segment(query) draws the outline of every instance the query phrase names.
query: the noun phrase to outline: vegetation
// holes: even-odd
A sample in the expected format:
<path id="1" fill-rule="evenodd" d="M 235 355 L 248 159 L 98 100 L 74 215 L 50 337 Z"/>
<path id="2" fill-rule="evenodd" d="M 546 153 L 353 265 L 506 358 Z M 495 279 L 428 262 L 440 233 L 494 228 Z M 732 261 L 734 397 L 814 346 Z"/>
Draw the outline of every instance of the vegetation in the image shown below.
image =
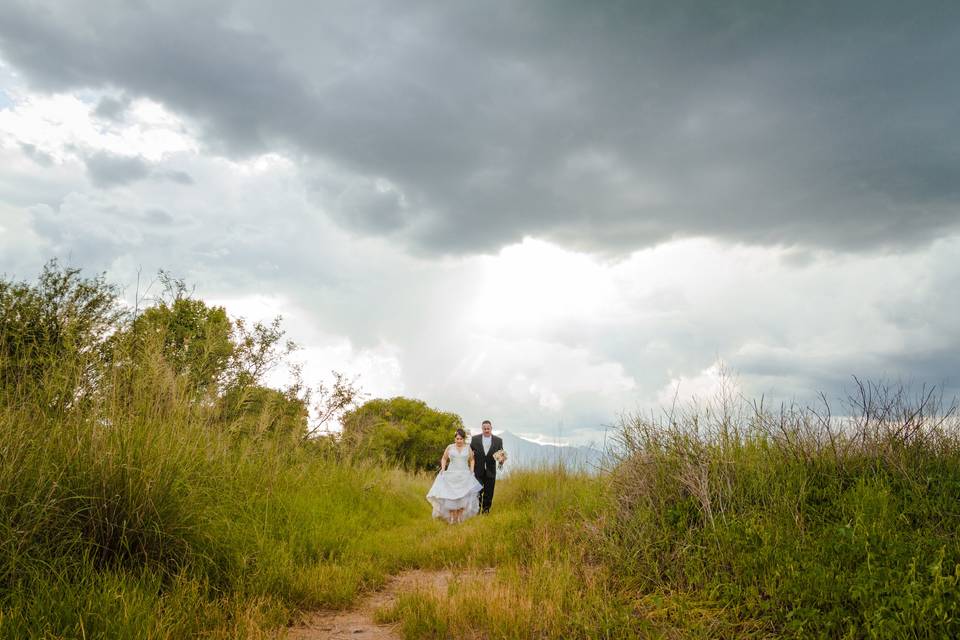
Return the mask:
<path id="1" fill-rule="evenodd" d="M 104 372 L 110 353 L 109 338 L 119 324 L 123 314 L 117 303 L 117 291 L 101 278 L 81 279 L 76 269 L 62 269 L 54 262 L 44 268 L 36 285 L 0 279 L 0 390 L 7 404 L 16 402 L 19 394 L 32 399 L 39 409 L 52 413 L 61 412 L 83 405 L 93 398 L 97 390 L 98 377 Z"/>
<path id="2" fill-rule="evenodd" d="M 960 549 L 956 536 L 960 513 L 960 431 L 953 405 L 945 407 L 933 389 L 911 396 L 904 388 L 858 382 L 856 395 L 848 400 L 843 419 L 832 416 L 826 403 L 819 409 L 793 407 L 771 412 L 726 395 L 713 404 L 657 421 L 636 417 L 623 424 L 621 458 L 611 477 L 612 507 L 604 532 L 606 563 L 615 568 L 618 585 L 635 595 L 639 613 L 667 627 L 708 637 L 955 637 L 960 634 Z"/>
<path id="3" fill-rule="evenodd" d="M 960 431 L 954 410 L 928 389 L 911 398 L 903 388 L 863 383 L 842 420 L 831 416 L 828 409 L 785 408 L 774 413 L 727 394 L 714 401 L 657 420 L 635 415 L 622 421 L 615 465 L 599 480 L 564 476 L 562 468 L 519 475 L 508 499 L 498 495 L 502 518 L 513 517 L 524 524 L 509 532 L 521 542 L 500 554 L 496 582 L 482 589 L 475 579 L 454 583 L 447 593 L 419 592 L 405 595 L 380 618 L 400 623 L 407 638 L 486 637 L 508 638 L 749 637 L 939 638 L 960 636 L 960 549 L 956 537 L 960 491 Z"/>
<path id="4" fill-rule="evenodd" d="M 284 623 L 295 608 L 347 601 L 364 584 L 375 584 L 392 565 L 390 553 L 352 563 L 343 571 L 338 559 L 371 544 L 368 526 L 401 526 L 420 513 L 412 491 L 401 492 L 410 481 L 362 464 L 333 465 L 297 446 L 306 428 L 305 397 L 296 385 L 282 392 L 259 386 L 260 376 L 285 352 L 277 326 L 231 324 L 222 310 L 185 297 L 183 287 L 166 288 L 172 295 L 135 317 L 120 303 L 114 287 L 51 263 L 36 284 L 0 281 L 0 574 L 0 637 L 183 637 L 211 631 L 230 638 Z M 336 580 L 317 580 L 324 570 Z"/>
<path id="5" fill-rule="evenodd" d="M 386 460 L 409 470 L 436 470 L 439 466 L 439 459 L 445 447 L 452 442 L 455 430 L 463 427 L 463 422 L 457 414 L 434 410 L 419 400 L 397 397 L 390 399 L 377 399 L 369 401 L 344 415 L 342 423 L 343 439 L 354 451 Z"/>
<path id="6" fill-rule="evenodd" d="M 769 410 L 725 393 L 716 401 L 658 418 L 625 417 L 611 468 L 597 478 L 555 468 L 513 473 L 499 484 L 493 513 L 453 527 L 431 520 L 425 496 L 438 456 L 460 419 L 411 399 L 373 400 L 345 415 L 343 438 L 307 436 L 353 403 L 357 390 L 343 376 L 311 397 L 299 380 L 283 391 L 262 386 L 262 375 L 291 351 L 278 324 L 248 326 L 188 296 L 174 280 L 162 299 L 136 314 L 120 303 L 113 286 L 51 263 L 36 283 L 0 282 L 0 638 L 94 638 L 273 637 L 311 608 L 344 608 L 403 568 L 455 569 L 458 577 L 444 590 L 408 591 L 376 614 L 410 638 L 848 637 L 853 638 L 954 637 L 960 634 L 960 512 L 960 430 L 954 409 L 928 389 L 912 397 L 901 388 L 862 383 L 839 419 L 827 407 Z M 312 399 L 322 404 L 309 423 L 305 411 Z"/>
<path id="7" fill-rule="evenodd" d="M 395 603 L 378 612 L 379 621 L 397 623 L 405 638 L 558 638 L 635 638 L 653 629 L 634 613 L 630 594 L 617 588 L 611 568 L 600 561 L 593 548 L 596 523 L 605 516 L 607 499 L 595 477 L 554 467 L 513 473 L 508 480 L 499 482 L 492 515 L 471 519 L 451 530 L 449 544 L 470 549 L 468 556 L 455 558 L 451 565 L 462 568 L 496 564 L 496 572 L 491 579 L 466 570 L 461 579 L 454 580 L 445 591 L 420 590 L 401 595 Z"/>

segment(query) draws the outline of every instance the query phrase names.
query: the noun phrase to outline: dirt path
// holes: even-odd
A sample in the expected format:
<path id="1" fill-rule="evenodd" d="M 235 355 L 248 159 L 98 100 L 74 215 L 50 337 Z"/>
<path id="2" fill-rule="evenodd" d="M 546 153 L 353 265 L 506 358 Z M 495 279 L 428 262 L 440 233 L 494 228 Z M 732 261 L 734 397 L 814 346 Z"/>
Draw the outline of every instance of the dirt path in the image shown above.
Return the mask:
<path id="1" fill-rule="evenodd" d="M 495 569 L 484 569 L 479 571 L 459 572 L 455 573 L 449 570 L 437 571 L 414 570 L 405 572 L 391 578 L 382 590 L 369 594 L 352 609 L 340 611 L 319 611 L 310 615 L 303 624 L 289 629 L 287 637 L 291 640 L 321 640 L 350 638 L 356 640 L 401 640 L 399 635 L 392 624 L 378 625 L 373 620 L 373 615 L 376 610 L 394 602 L 400 593 L 428 589 L 443 591 L 454 576 L 480 576 L 486 579 L 492 578 Z"/>

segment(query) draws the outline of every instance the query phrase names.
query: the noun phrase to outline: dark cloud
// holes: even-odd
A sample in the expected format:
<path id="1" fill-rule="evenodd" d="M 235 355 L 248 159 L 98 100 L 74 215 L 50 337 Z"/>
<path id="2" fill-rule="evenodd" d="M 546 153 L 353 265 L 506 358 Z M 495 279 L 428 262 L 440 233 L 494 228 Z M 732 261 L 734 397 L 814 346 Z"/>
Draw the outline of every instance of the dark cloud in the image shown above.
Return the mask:
<path id="1" fill-rule="evenodd" d="M 39 149 L 33 144 L 21 142 L 20 145 L 21 151 L 35 162 L 42 167 L 49 167 L 53 165 L 53 157 L 49 154 Z"/>
<path id="2" fill-rule="evenodd" d="M 0 271 L 30 277 L 50 255 L 96 272 L 106 270 L 131 293 L 141 272 L 147 280 L 162 266 L 198 285 L 198 295 L 230 298 L 277 297 L 294 339 L 314 346 L 344 335 L 348 353 L 372 351 L 396 358 L 395 387 L 364 387 L 378 394 L 404 393 L 456 411 L 469 420 L 492 416 L 495 421 L 543 433 L 573 433 L 576 428 L 613 422 L 619 411 L 652 407 L 671 381 L 680 379 L 681 396 L 696 389 L 698 375 L 720 357 L 739 373 L 746 397 L 809 401 L 817 390 L 842 399 L 854 375 L 870 379 L 886 377 L 957 386 L 956 368 L 960 306 L 950 292 L 960 290 L 960 236 L 902 253 L 841 255 L 823 251 L 789 252 L 698 241 L 671 243 L 619 261 L 567 254 L 578 267 L 551 265 L 559 249 L 532 251 L 511 262 L 509 255 L 544 244 L 534 240 L 504 251 L 504 256 L 422 261 L 389 242 L 351 237 L 315 211 L 296 184 L 297 170 L 284 162 L 251 173 L 215 158 L 174 157 L 177 163 L 153 168 L 149 177 L 123 189 L 85 189 L 83 168 L 72 162 L 41 170 L 29 162 L 15 161 L 24 151 L 7 147 L 2 175 L 19 188 L 29 183 L 25 170 L 48 177 L 59 168 L 77 174 L 61 200 L 29 207 L 20 225 L 14 208 L 0 210 Z M 184 167 L 196 178 L 197 188 L 172 188 L 160 175 L 167 166 Z M 383 211 L 391 211 L 391 183 L 358 181 L 357 194 L 384 193 Z M 329 371 L 328 355 L 311 355 L 317 370 Z M 538 323 L 539 299 L 554 310 Z M 612 293 L 593 300 L 590 291 Z M 540 288 L 557 289 L 544 297 Z"/>
<path id="3" fill-rule="evenodd" d="M 960 360 L 960 344 L 955 342 L 950 345 L 945 345 L 917 352 L 907 352 L 898 354 L 893 358 L 891 369 L 896 375 L 895 381 L 903 383 L 914 391 L 925 386 L 935 386 L 946 400 L 960 400 L 960 368 L 957 364 Z"/>
<path id="4" fill-rule="evenodd" d="M 87 156 L 84 160 L 89 178 L 96 187 L 106 188 L 125 185 L 144 179 L 150 175 L 150 166 L 141 158 L 137 156 L 126 156 L 105 152 L 97 152 Z"/>
<path id="5" fill-rule="evenodd" d="M 168 212 L 161 209 L 151 209 L 144 212 L 143 216 L 146 221 L 152 224 L 161 225 L 168 225 L 174 222 L 173 216 Z"/>
<path id="6" fill-rule="evenodd" d="M 194 179 L 189 173 L 179 170 L 157 170 L 140 156 L 128 156 L 102 151 L 85 155 L 84 161 L 89 179 L 93 185 L 102 188 L 109 188 L 126 185 L 148 178 L 172 182 L 180 185 L 189 186 L 194 184 Z"/>
<path id="7" fill-rule="evenodd" d="M 340 192 L 333 208 L 336 217 L 353 228 L 372 233 L 383 233 L 402 228 L 404 221 L 404 206 L 400 195 L 394 190 L 387 188 L 379 188 L 374 184 L 365 184 L 361 183 L 348 187 Z"/>
<path id="8" fill-rule="evenodd" d="M 960 218 L 960 67 L 960 4 L 943 2 L 768 3 L 764 2 L 504 3 L 308 3 L 282 10 L 253 3 L 124 4 L 98 10 L 6 2 L 0 30 L 0 52 L 38 86 L 52 90 L 87 87 L 110 88 L 157 100 L 201 125 L 209 143 L 224 153 L 241 154 L 278 149 L 332 166 L 346 177 L 318 195 L 344 225 L 368 234 L 392 234 L 425 251 L 491 250 L 529 235 L 548 237 L 579 248 L 619 251 L 680 236 L 708 235 L 743 242 L 857 250 L 923 243 L 957 225 Z M 386 180 L 392 189 L 357 193 L 355 184 Z"/>
<path id="9" fill-rule="evenodd" d="M 97 117 L 108 120 L 118 122 L 122 121 L 131 103 L 131 99 L 127 96 L 118 97 L 104 96 L 98 103 L 93 112 Z"/>
<path id="10" fill-rule="evenodd" d="M 172 182 L 183 185 L 192 185 L 196 183 L 193 178 L 189 173 L 178 170 L 170 170 L 157 174 L 161 177 Z"/>

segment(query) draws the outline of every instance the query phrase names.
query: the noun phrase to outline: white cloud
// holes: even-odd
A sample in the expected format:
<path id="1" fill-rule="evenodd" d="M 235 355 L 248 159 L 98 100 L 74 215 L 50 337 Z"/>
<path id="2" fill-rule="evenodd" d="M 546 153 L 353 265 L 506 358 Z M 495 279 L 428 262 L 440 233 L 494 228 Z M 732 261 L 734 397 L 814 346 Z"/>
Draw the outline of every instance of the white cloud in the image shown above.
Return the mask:
<path id="1" fill-rule="evenodd" d="M 13 107 L 0 110 L 0 145 L 8 148 L 21 144 L 30 144 L 59 163 L 76 161 L 81 153 L 102 151 L 124 156 L 141 156 L 151 161 L 158 161 L 173 153 L 198 152 L 199 146 L 182 120 L 157 103 L 147 99 L 135 99 L 130 106 L 130 116 L 126 122 L 103 122 L 95 116 L 96 104 L 94 95 L 84 98 L 69 94 L 45 95 L 20 91 L 11 92 L 14 102 Z"/>
<path id="2" fill-rule="evenodd" d="M 666 409 L 675 406 L 681 406 L 692 401 L 709 401 L 720 397 L 726 392 L 738 395 L 741 391 L 733 373 L 726 368 L 723 362 L 718 360 L 698 373 L 691 375 L 681 375 L 671 378 L 670 382 L 659 391 L 656 398 L 659 407 Z"/>
<path id="3" fill-rule="evenodd" d="M 308 381 L 324 379 L 333 368 L 358 377 L 365 390 L 376 396 L 409 395 L 462 415 L 469 426 L 490 417 L 499 429 L 554 438 L 561 430 L 572 443 L 592 440 L 625 409 L 669 403 L 675 392 L 705 396 L 716 390 L 718 357 L 739 373 L 743 393 L 772 393 L 784 396 L 836 391 L 849 375 L 906 375 L 958 385 L 954 367 L 960 354 L 960 305 L 951 293 L 960 289 L 960 236 L 952 235 L 908 251 L 847 254 L 788 246 L 749 247 L 704 237 L 671 240 L 614 257 L 579 252 L 534 235 L 485 255 L 423 256 L 388 236 L 365 236 L 360 221 L 344 230 L 335 207 L 347 201 L 369 222 L 409 221 L 407 192 L 386 178 L 361 176 L 320 158 L 306 159 L 281 145 L 264 153 L 226 159 L 207 148 L 191 125 L 156 102 L 132 98 L 119 119 L 103 119 L 94 112 L 104 93 L 42 95 L 6 86 L 13 103 L 0 112 L 0 273 L 29 278 L 54 255 L 132 288 L 140 269 L 146 284 L 161 267 L 197 286 L 197 295 L 253 320 L 283 315 L 289 336 L 306 347 L 300 354 Z M 100 190 L 88 181 L 84 160 L 97 151 L 144 159 L 150 170 L 144 178 Z M 572 158 L 569 170 L 630 183 L 613 156 L 599 152 Z M 653 187 L 637 187 L 636 198 L 654 202 L 660 195 Z M 190 177 L 190 182 L 169 179 L 178 171 Z"/>

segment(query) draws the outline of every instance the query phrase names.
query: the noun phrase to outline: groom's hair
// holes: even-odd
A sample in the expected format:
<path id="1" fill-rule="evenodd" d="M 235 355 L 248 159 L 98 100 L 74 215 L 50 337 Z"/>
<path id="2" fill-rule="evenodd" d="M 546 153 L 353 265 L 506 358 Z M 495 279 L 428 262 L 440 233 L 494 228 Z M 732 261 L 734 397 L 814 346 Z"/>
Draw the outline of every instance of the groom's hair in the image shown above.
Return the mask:
<path id="1" fill-rule="evenodd" d="M 492 427 L 492 422 L 489 420 L 484 420 L 482 423 L 482 425 L 486 424 L 490 424 Z"/>

